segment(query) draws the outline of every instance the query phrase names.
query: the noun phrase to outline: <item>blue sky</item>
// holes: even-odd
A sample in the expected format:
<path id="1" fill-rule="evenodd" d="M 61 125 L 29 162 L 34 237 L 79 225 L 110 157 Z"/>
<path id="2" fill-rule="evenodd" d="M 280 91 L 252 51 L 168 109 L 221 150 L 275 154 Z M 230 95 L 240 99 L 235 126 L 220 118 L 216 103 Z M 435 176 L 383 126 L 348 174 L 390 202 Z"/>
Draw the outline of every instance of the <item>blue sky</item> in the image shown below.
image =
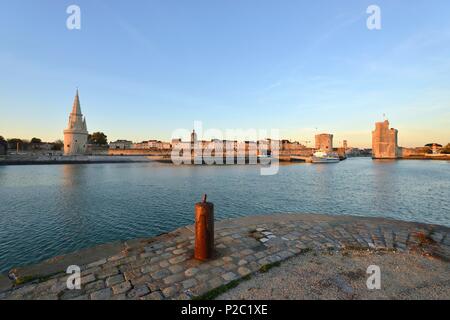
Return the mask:
<path id="1" fill-rule="evenodd" d="M 420 1 L 388 0 L 355 1 L 219 0 L 198 1 L 148 0 L 121 1 L 115 0 L 22 0 L 0 2 L 0 136 L 27 138 L 36 136 L 49 141 L 60 139 L 67 122 L 76 87 L 80 88 L 81 107 L 86 117 L 89 131 L 104 131 L 111 140 L 122 138 L 137 141 L 153 138 L 168 140 L 176 128 L 191 128 L 195 120 L 201 120 L 205 128 L 231 129 L 235 128 L 280 129 L 282 137 L 294 140 L 312 140 L 315 133 L 334 132 L 337 146 L 344 138 L 353 146 L 370 146 L 374 122 L 382 120 L 384 113 L 399 131 L 400 145 L 417 146 L 433 141 L 444 143 L 450 142 L 450 2 L 446 0 Z M 371 31 L 366 28 L 367 6 L 375 4 L 381 8 L 382 30 Z M 81 30 L 67 30 L 66 25 L 66 9 L 71 3 L 81 7 Z"/>

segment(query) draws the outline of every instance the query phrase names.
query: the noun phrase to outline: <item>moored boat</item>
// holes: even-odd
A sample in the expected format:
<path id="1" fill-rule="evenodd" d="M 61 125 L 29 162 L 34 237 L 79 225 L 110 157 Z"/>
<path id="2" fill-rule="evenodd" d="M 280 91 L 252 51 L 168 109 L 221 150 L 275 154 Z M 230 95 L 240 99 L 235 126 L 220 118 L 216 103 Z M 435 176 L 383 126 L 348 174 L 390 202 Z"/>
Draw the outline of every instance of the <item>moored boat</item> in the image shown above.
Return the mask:
<path id="1" fill-rule="evenodd" d="M 340 162 L 339 156 L 334 154 L 329 154 L 325 152 L 319 151 L 315 153 L 314 153 L 312 157 L 312 163 L 335 163 Z"/>

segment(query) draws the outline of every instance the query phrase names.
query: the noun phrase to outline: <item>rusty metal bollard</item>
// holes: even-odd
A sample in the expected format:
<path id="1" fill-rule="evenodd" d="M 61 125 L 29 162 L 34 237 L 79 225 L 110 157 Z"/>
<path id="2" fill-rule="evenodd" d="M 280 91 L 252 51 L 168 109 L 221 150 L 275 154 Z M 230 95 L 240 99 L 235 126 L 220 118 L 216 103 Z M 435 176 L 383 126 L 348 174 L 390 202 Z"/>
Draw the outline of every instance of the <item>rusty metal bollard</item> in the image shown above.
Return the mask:
<path id="1" fill-rule="evenodd" d="M 195 249 L 194 258 L 198 260 L 204 261 L 210 259 L 214 252 L 214 207 L 213 203 L 207 202 L 207 195 L 203 195 L 203 201 L 195 204 Z"/>

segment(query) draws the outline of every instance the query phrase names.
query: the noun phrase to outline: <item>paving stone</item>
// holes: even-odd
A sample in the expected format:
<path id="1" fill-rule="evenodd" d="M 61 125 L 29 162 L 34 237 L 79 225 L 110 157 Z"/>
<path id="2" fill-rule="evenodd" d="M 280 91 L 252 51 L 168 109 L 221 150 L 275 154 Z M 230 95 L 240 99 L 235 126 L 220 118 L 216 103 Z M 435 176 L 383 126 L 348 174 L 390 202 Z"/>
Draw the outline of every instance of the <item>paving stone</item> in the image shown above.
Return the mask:
<path id="1" fill-rule="evenodd" d="M 184 266 L 180 265 L 173 265 L 168 268 L 173 274 L 176 274 L 181 272 L 185 269 Z"/>
<path id="2" fill-rule="evenodd" d="M 238 269 L 238 273 L 242 276 L 246 276 L 250 274 L 251 272 L 251 270 L 245 267 L 239 267 Z"/>
<path id="3" fill-rule="evenodd" d="M 131 287 L 131 283 L 129 281 L 125 281 L 125 282 L 120 283 L 113 286 L 112 289 L 114 294 L 117 294 L 124 293 L 130 290 L 132 286 Z"/>
<path id="4" fill-rule="evenodd" d="M 384 234 L 384 238 L 386 243 L 386 247 L 389 249 L 390 249 L 394 248 L 394 244 L 393 237 L 392 233 L 388 232 L 385 232 Z"/>
<path id="5" fill-rule="evenodd" d="M 102 259 L 91 263 L 86 266 L 87 269 L 94 267 L 100 266 L 106 263 L 107 261 L 107 259 Z"/>
<path id="6" fill-rule="evenodd" d="M 105 300 L 110 298 L 112 294 L 112 292 L 110 288 L 107 288 L 91 293 L 90 298 L 93 300 Z"/>
<path id="7" fill-rule="evenodd" d="M 247 264 L 248 264 L 248 261 L 244 259 L 241 259 L 238 263 L 239 267 L 240 266 Z"/>
<path id="8" fill-rule="evenodd" d="M 70 300 L 89 300 L 89 295 L 85 294 L 83 295 L 77 296 L 73 298 L 69 299 Z"/>
<path id="9" fill-rule="evenodd" d="M 82 269 L 81 274 L 82 277 L 92 274 L 93 274 L 97 273 L 101 271 L 101 267 L 97 266 L 95 267 L 88 268 L 86 269 Z"/>
<path id="10" fill-rule="evenodd" d="M 142 266 L 141 271 L 143 274 L 152 273 L 161 269 L 159 265 L 157 264 L 152 264 L 150 265 Z"/>
<path id="11" fill-rule="evenodd" d="M 162 300 L 164 299 L 163 295 L 159 292 L 153 292 L 149 294 L 142 297 L 140 298 L 143 300 Z"/>
<path id="12" fill-rule="evenodd" d="M 144 259 L 147 258 L 153 257 L 155 254 L 154 252 L 147 252 L 140 254 L 140 258 Z"/>
<path id="13" fill-rule="evenodd" d="M 275 254 L 270 256 L 269 255 L 266 259 L 270 262 L 269 263 L 281 262 L 280 261 L 284 260 L 283 258 Z"/>
<path id="14" fill-rule="evenodd" d="M 124 281 L 124 276 L 122 274 L 118 274 L 120 275 L 117 275 L 110 277 L 106 279 L 106 285 L 107 287 L 111 287 L 115 285 Z"/>
<path id="15" fill-rule="evenodd" d="M 289 251 L 286 250 L 286 251 L 279 252 L 278 255 L 279 257 L 280 255 L 281 259 L 285 259 L 289 258 L 293 256 L 293 253 Z M 333 244 L 332 247 L 334 247 Z"/>
<path id="16" fill-rule="evenodd" d="M 163 280 L 159 280 L 157 281 L 152 281 L 148 283 L 147 284 L 151 292 L 158 291 L 160 291 L 162 287 L 163 289 L 165 286 L 162 281 Z"/>
<path id="17" fill-rule="evenodd" d="M 34 291 L 38 286 L 37 284 L 29 284 L 21 287 L 17 288 L 13 291 L 13 293 L 19 296 L 23 296 Z M 67 287 L 63 281 L 57 281 L 51 286 L 51 290 L 54 294 L 56 291 L 56 293 L 64 290 L 68 288 Z"/>
<path id="18" fill-rule="evenodd" d="M 187 250 L 182 248 L 181 249 L 177 249 L 172 252 L 173 254 L 177 255 L 182 254 L 187 252 Z"/>
<path id="19" fill-rule="evenodd" d="M 63 280 L 58 280 L 50 289 L 51 292 L 54 293 L 58 293 L 67 289 L 67 283 L 65 279 L 61 279 Z M 21 290 L 34 289 L 35 287 L 35 285 L 29 285 L 19 289 Z"/>
<path id="20" fill-rule="evenodd" d="M 177 256 L 173 258 L 169 259 L 169 262 L 172 264 L 176 264 L 184 261 L 188 259 L 187 258 L 185 255 L 179 255 L 181 256 Z"/>
<path id="21" fill-rule="evenodd" d="M 114 268 L 103 269 L 95 276 L 100 279 L 104 279 L 111 276 L 115 275 L 119 273 L 119 271 L 117 267 L 112 267 Z"/>
<path id="22" fill-rule="evenodd" d="M 262 251 L 258 252 L 254 255 L 257 259 L 259 259 L 264 257 L 268 254 L 266 252 Z"/>
<path id="23" fill-rule="evenodd" d="M 215 267 L 217 268 L 214 268 L 209 272 L 214 275 L 219 275 L 225 273 L 225 269 L 221 267 Z"/>
<path id="24" fill-rule="evenodd" d="M 87 284 L 96 280 L 96 279 L 94 275 L 95 274 L 91 274 L 81 277 L 80 282 L 81 280 L 81 285 L 83 285 Z"/>
<path id="25" fill-rule="evenodd" d="M 134 288 L 127 293 L 127 297 L 132 299 L 136 299 L 141 297 L 149 293 L 150 293 L 150 289 L 145 285 L 144 285 Z"/>
<path id="26" fill-rule="evenodd" d="M 170 275 L 171 274 L 170 270 L 166 269 L 162 269 L 162 270 L 157 271 L 151 274 L 151 276 L 152 278 L 157 280 L 162 279 Z"/>
<path id="27" fill-rule="evenodd" d="M 58 298 L 59 298 L 57 294 L 49 294 L 41 296 L 40 296 L 35 299 L 37 300 L 58 300 Z"/>
<path id="28" fill-rule="evenodd" d="M 187 248 L 189 245 L 189 243 L 187 242 L 183 242 L 177 245 L 177 249 L 183 248 Z"/>
<path id="29" fill-rule="evenodd" d="M 135 279 L 141 276 L 142 276 L 142 274 L 140 270 L 134 269 L 133 270 L 124 272 L 124 277 L 127 281 Z"/>
<path id="30" fill-rule="evenodd" d="M 166 284 L 172 284 L 177 282 L 181 282 L 184 278 L 185 280 L 184 274 L 180 273 L 179 274 L 171 275 L 165 278 L 164 278 L 163 282 Z"/>
<path id="31" fill-rule="evenodd" d="M 79 300 L 76 298 L 83 296 L 84 294 L 85 293 L 81 290 L 74 289 L 76 290 L 66 290 L 61 294 L 59 295 L 59 299 L 62 300 L 71 300 L 75 299 Z"/>
<path id="32" fill-rule="evenodd" d="M 160 260 L 164 260 L 162 259 L 166 260 L 174 256 L 174 254 L 170 252 L 165 252 L 167 253 L 164 253 L 159 256 Z"/>
<path id="33" fill-rule="evenodd" d="M 143 266 L 149 263 L 150 262 L 146 259 L 137 259 L 137 260 L 131 263 L 132 269 L 130 270 L 139 269 Z"/>
<path id="34" fill-rule="evenodd" d="M 85 285 L 81 287 L 85 290 L 85 291 L 91 293 L 89 292 L 97 291 L 101 289 L 105 288 L 105 283 L 103 280 L 99 280 Z"/>
<path id="35" fill-rule="evenodd" d="M 163 261 L 163 258 L 159 256 L 154 256 L 150 258 L 150 263 L 152 264 L 156 264 L 160 262 L 162 259 Z"/>
<path id="36" fill-rule="evenodd" d="M 180 294 L 177 296 L 176 296 L 175 300 L 190 300 L 191 298 L 191 296 L 186 293 L 182 293 Z"/>
<path id="37" fill-rule="evenodd" d="M 169 298 L 173 297 L 173 296 L 178 292 L 175 286 L 171 286 L 169 287 L 168 287 L 162 290 L 162 294 L 163 292 L 164 297 Z"/>
<path id="38" fill-rule="evenodd" d="M 233 260 L 233 258 L 229 256 L 225 256 L 227 257 L 223 257 L 222 260 L 225 262 L 232 262 Z"/>
<path id="39" fill-rule="evenodd" d="M 227 271 L 231 271 L 236 269 L 237 267 L 237 265 L 232 263 L 227 263 L 223 265 L 223 269 Z"/>
<path id="40" fill-rule="evenodd" d="M 245 249 L 241 251 L 241 255 L 243 256 L 247 256 L 256 252 L 251 249 Z"/>
<path id="41" fill-rule="evenodd" d="M 127 256 L 123 253 L 119 253 L 119 254 L 113 256 L 107 259 L 109 261 L 113 261 L 111 262 L 116 261 L 124 258 Z"/>
<path id="42" fill-rule="evenodd" d="M 198 274 L 197 274 L 195 278 L 200 282 L 202 282 L 206 281 L 212 277 L 213 275 L 209 273 L 200 273 Z"/>
<path id="43" fill-rule="evenodd" d="M 191 293 L 192 291 L 193 296 L 200 296 L 210 291 L 210 286 L 206 284 L 202 283 L 192 288 L 190 288 Z"/>
<path id="44" fill-rule="evenodd" d="M 232 237 L 228 236 L 223 238 L 222 237 L 222 242 L 226 244 L 229 244 L 233 242 L 234 240 Z"/>
<path id="45" fill-rule="evenodd" d="M 182 285 L 184 289 L 188 289 L 193 287 L 198 284 L 197 283 L 197 281 L 193 278 L 189 278 L 191 279 L 188 279 L 182 282 Z"/>
<path id="46" fill-rule="evenodd" d="M 194 267 L 190 268 L 185 271 L 185 275 L 188 277 L 191 277 L 195 275 L 199 272 L 199 269 Z"/>
<path id="47" fill-rule="evenodd" d="M 220 259 L 216 259 L 218 260 L 213 260 L 211 263 L 212 265 L 218 267 L 223 265 L 223 261 Z"/>
<path id="48" fill-rule="evenodd" d="M 215 288 L 219 287 L 224 284 L 225 280 L 221 277 L 215 277 L 208 281 L 208 284 L 212 289 Z"/>
<path id="49" fill-rule="evenodd" d="M 144 284 L 148 284 L 152 282 L 153 280 L 149 274 L 145 274 L 147 275 L 143 275 L 140 277 L 135 278 L 131 280 L 130 280 L 133 286 L 138 286 Z"/>
<path id="50" fill-rule="evenodd" d="M 123 293 L 122 294 L 112 295 L 110 299 L 108 300 L 126 300 L 126 298 L 127 300 L 127 295 Z M 132 299 L 130 298 L 128 298 L 128 299 Z"/>
<path id="51" fill-rule="evenodd" d="M 223 273 L 222 278 L 227 281 L 231 281 L 237 279 L 237 275 L 236 274 L 232 272 L 229 272 L 224 274 Z"/>

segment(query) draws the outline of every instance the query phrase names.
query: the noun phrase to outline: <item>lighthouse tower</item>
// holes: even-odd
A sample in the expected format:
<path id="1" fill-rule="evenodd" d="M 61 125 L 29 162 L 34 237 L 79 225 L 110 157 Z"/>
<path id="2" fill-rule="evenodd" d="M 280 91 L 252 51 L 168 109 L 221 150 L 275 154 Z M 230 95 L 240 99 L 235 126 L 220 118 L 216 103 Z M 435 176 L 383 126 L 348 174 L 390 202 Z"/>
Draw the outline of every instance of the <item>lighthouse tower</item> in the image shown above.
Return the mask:
<path id="1" fill-rule="evenodd" d="M 80 155 L 85 154 L 87 145 L 88 133 L 86 123 L 86 121 L 81 112 L 78 89 L 74 100 L 72 111 L 69 117 L 69 121 L 68 126 L 66 130 L 64 130 L 64 155 Z"/>

